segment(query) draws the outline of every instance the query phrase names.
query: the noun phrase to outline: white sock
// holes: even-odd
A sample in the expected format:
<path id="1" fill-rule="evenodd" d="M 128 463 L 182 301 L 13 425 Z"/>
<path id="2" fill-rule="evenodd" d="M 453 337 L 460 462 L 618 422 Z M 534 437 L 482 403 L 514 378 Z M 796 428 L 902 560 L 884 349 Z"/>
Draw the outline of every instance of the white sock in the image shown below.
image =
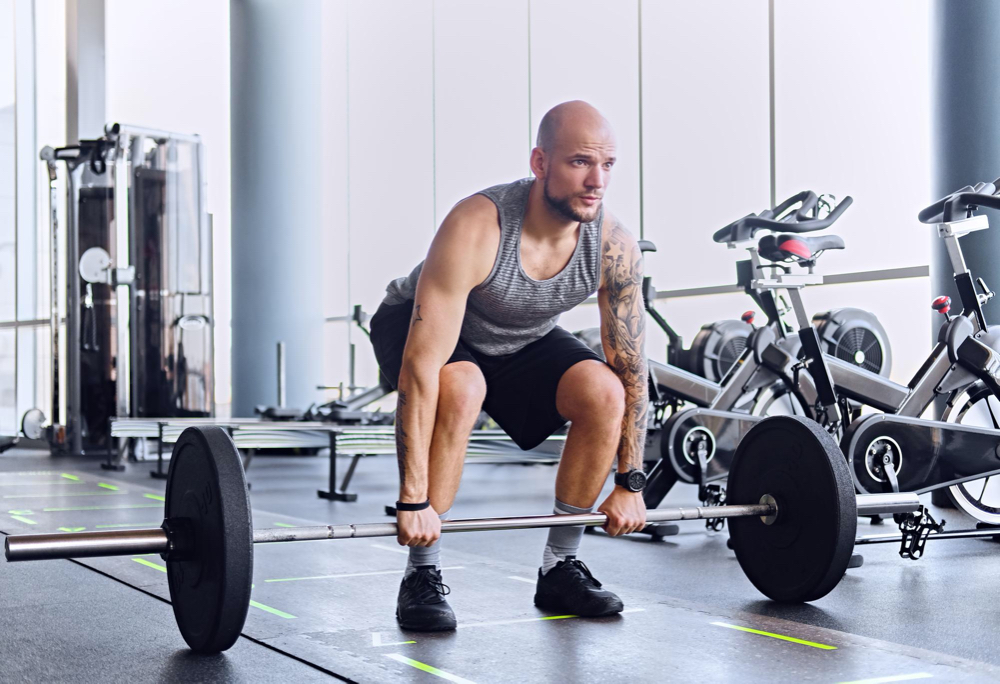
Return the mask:
<path id="1" fill-rule="evenodd" d="M 408 576 L 419 566 L 434 565 L 439 571 L 441 567 L 440 552 L 440 539 L 429 547 L 409 547 L 409 556 L 404 576 Z M 451 509 L 439 515 L 439 517 L 442 521 L 446 520 Z"/>
<path id="2" fill-rule="evenodd" d="M 568 557 L 577 555 L 584 532 L 584 526 L 574 526 L 570 527 L 553 527 L 549 529 L 547 544 L 543 553 L 542 574 L 545 574 L 555 567 L 557 563 L 564 560 Z M 556 515 L 567 514 L 584 514 L 592 512 L 592 508 L 579 508 L 564 503 L 556 499 L 553 511 Z"/>

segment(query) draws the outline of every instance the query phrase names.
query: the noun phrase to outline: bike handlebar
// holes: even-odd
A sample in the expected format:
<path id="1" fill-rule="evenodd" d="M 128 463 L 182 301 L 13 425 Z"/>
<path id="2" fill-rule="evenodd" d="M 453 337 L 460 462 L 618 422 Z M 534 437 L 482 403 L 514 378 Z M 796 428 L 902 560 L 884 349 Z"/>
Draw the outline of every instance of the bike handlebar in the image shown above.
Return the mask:
<path id="1" fill-rule="evenodd" d="M 758 230 L 765 229 L 776 232 L 801 233 L 821 230 L 831 226 L 854 201 L 850 196 L 846 197 L 825 217 L 821 219 L 815 217 L 818 199 L 812 191 L 804 191 L 783 202 L 773 209 L 764 211 L 757 215 L 751 214 L 736 221 L 717 231 L 713 236 L 714 241 L 723 243 L 744 241 L 753 238 Z M 798 211 L 776 220 L 773 216 L 779 216 L 791 206 L 801 201 L 803 205 Z"/>
<path id="2" fill-rule="evenodd" d="M 935 202 L 921 211 L 918 215 L 918 220 L 923 223 L 930 224 L 954 221 L 964 217 L 969 211 L 973 211 L 978 207 L 1000 209 L 1000 195 L 995 194 L 1000 186 L 1000 177 L 989 183 L 978 183 L 974 186 L 968 185 Z"/>

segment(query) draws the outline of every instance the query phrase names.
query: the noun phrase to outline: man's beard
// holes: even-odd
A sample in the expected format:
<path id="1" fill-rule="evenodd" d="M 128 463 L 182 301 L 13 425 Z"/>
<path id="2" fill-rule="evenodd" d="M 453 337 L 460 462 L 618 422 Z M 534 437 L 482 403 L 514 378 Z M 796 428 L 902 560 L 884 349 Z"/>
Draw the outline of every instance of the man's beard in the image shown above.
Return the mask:
<path id="1" fill-rule="evenodd" d="M 549 185 L 547 177 L 543 184 L 543 197 L 548 208 L 556 214 L 568 220 L 584 223 L 592 221 L 596 216 L 596 207 L 593 215 L 584 214 L 572 207 L 571 202 L 574 197 L 564 198 L 555 198 L 549 192 Z"/>

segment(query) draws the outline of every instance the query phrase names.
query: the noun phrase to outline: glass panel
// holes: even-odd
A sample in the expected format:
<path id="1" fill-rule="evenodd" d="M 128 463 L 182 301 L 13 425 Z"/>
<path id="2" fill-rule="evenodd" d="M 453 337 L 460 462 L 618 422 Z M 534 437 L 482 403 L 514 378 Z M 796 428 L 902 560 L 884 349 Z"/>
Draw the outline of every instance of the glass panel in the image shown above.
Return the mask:
<path id="1" fill-rule="evenodd" d="M 0 320 L 13 320 L 15 313 L 15 206 L 14 202 L 15 188 L 14 43 L 13 0 L 0 0 Z"/>
<path id="2" fill-rule="evenodd" d="M 16 434 L 17 427 L 15 398 L 16 394 L 15 387 L 15 329 L 1 329 L 0 334 L 0 434 Z"/>
<path id="3" fill-rule="evenodd" d="M 47 416 L 51 416 L 51 365 L 50 332 L 46 325 L 18 329 L 17 374 L 16 416 L 18 423 L 26 411 L 32 408 L 40 408 Z"/>

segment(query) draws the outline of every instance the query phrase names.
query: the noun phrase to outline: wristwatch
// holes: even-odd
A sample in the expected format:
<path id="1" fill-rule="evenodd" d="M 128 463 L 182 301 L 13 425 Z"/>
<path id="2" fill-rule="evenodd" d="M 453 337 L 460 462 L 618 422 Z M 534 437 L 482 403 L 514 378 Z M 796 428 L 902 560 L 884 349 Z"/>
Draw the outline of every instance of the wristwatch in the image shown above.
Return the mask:
<path id="1" fill-rule="evenodd" d="M 646 474 L 642 470 L 636 469 L 631 469 L 624 473 L 615 473 L 614 478 L 615 485 L 622 487 L 628 491 L 633 492 L 641 492 L 644 488 L 646 484 L 647 478 Z"/>

